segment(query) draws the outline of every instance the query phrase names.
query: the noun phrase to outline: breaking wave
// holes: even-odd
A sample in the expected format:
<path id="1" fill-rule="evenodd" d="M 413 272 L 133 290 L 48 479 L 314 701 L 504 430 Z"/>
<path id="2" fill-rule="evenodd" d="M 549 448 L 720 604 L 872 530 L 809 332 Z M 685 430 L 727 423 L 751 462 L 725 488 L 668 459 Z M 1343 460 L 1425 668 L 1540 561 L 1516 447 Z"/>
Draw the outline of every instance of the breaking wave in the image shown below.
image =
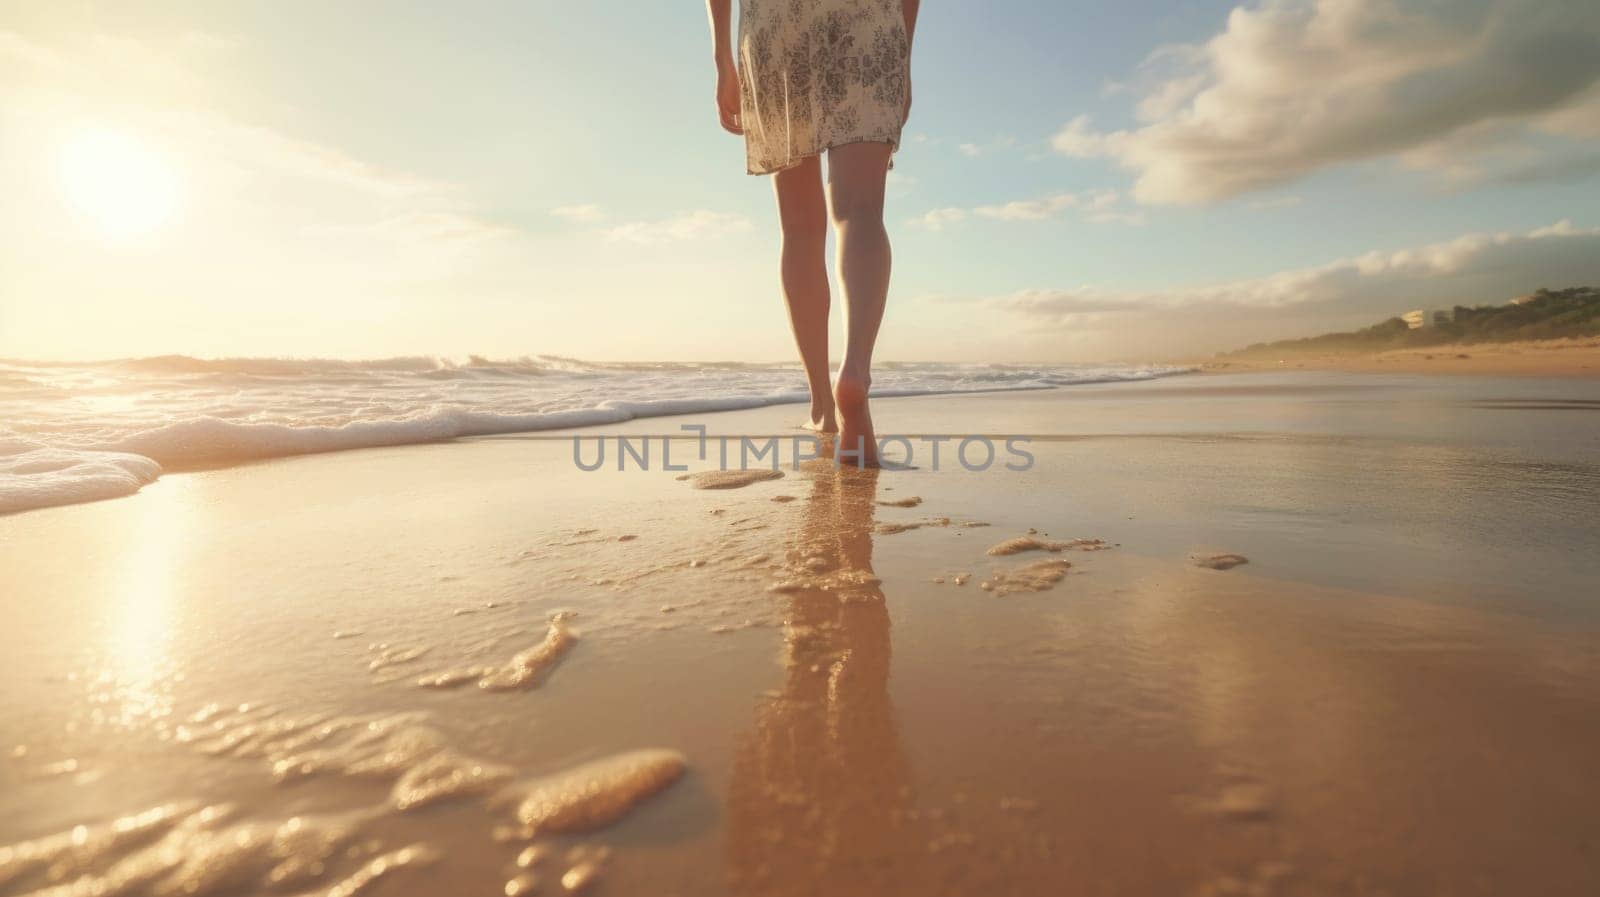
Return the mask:
<path id="1" fill-rule="evenodd" d="M 593 426 L 647 417 L 736 410 L 808 400 L 799 366 L 733 363 L 604 363 L 547 355 L 500 361 L 472 356 L 463 362 L 423 356 L 367 360 L 263 358 L 204 359 L 173 355 L 86 364 L 0 361 L 0 513 L 132 494 L 168 469 L 185 469 L 282 456 L 441 441 L 465 437 Z M 888 363 L 875 370 L 873 395 L 883 397 L 1055 388 L 1077 384 L 1146 380 L 1190 371 L 1185 367 L 1110 365 L 1015 365 Z"/>

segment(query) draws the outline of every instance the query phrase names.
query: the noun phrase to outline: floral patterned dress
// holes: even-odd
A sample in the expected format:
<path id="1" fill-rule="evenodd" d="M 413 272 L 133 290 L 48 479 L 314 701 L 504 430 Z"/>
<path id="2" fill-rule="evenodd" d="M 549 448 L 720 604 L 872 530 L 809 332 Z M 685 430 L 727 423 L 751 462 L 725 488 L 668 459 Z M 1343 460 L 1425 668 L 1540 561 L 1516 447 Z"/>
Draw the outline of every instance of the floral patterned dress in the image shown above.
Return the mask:
<path id="1" fill-rule="evenodd" d="M 748 172 L 764 175 L 788 168 L 833 147 L 860 142 L 884 142 L 898 150 L 905 112 L 909 51 L 901 0 L 740 0 L 739 65 Z"/>

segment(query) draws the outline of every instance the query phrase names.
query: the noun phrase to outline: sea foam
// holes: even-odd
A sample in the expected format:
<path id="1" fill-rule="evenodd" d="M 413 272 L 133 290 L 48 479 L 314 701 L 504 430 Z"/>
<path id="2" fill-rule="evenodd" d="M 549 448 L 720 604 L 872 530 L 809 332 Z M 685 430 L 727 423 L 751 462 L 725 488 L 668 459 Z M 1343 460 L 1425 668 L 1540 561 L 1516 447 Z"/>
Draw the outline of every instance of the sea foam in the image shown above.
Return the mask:
<path id="1" fill-rule="evenodd" d="M 796 365 L 633 363 L 597 363 L 547 355 L 499 362 L 473 357 L 464 362 L 422 357 L 358 361 L 266 358 L 216 359 L 166 356 L 84 364 L 0 361 L 0 513 L 128 495 L 155 480 L 163 472 L 283 456 L 431 442 L 467 437 L 593 426 L 649 417 L 727 411 L 806 401 L 802 373 Z M 1148 379 L 1187 372 L 1190 368 L 1116 365 L 1009 365 L 888 363 L 875 370 L 873 396 L 886 397 L 1029 389 Z"/>
<path id="2" fill-rule="evenodd" d="M 99 500 L 132 494 L 161 475 L 161 465 L 149 457 L 132 453 L 38 447 L 0 455 L 0 514 L 62 504 Z"/>

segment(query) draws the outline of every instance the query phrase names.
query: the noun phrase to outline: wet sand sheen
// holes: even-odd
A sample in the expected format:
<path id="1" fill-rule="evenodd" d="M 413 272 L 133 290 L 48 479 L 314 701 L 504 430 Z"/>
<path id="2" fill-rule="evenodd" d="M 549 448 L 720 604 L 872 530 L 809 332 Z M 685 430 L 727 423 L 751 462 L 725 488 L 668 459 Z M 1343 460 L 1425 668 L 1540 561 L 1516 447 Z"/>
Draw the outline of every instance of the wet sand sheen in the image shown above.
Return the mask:
<path id="1" fill-rule="evenodd" d="M 730 491 L 695 491 L 669 477 L 599 478 L 565 468 L 560 447 L 483 443 L 266 466 L 162 482 L 123 506 L 89 506 L 11 522 L 0 552 L 35 600 L 7 603 L 19 675 L 0 719 L 17 743 L 0 763 L 0 893 L 31 894 L 78 883 L 140 893 L 822 893 L 1390 894 L 1454 892 L 1592 893 L 1600 873 L 1579 839 L 1598 794 L 1587 771 L 1600 744 L 1600 664 L 1593 627 L 1304 582 L 1246 529 L 1165 536 L 1131 489 L 1084 492 L 1085 448 L 1041 449 L 1042 471 L 1029 481 L 806 469 Z M 1224 548 L 1251 560 L 1224 574 L 1194 566 Z M 379 492 L 403 471 L 428 472 L 412 496 Z M 1028 501 L 1070 487 L 1082 514 Z M 100 566 L 50 559 L 64 537 Z M 277 500 L 291 487 L 322 498 L 307 512 Z M 1139 466 L 1123 445 L 1114 463 Z M 1154 508 L 1183 509 L 1163 493 Z"/>

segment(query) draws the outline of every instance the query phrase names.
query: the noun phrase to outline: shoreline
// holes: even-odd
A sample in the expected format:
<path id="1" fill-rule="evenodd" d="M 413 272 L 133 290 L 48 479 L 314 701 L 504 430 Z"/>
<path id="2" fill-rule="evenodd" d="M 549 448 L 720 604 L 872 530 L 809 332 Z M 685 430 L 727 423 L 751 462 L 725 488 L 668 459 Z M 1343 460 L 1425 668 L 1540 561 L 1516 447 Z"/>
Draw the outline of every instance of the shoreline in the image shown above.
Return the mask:
<path id="1" fill-rule="evenodd" d="M 33 857 L 81 839 L 68 864 L 19 864 L 8 883 L 24 893 L 80 881 L 132 891 L 157 874 L 202 897 L 275 888 L 261 851 L 278 842 L 303 871 L 297 889 L 355 887 L 383 869 L 382 894 L 494 893 L 599 877 L 598 892 L 784 896 L 805 881 L 828 893 L 1235 893 L 1289 879 L 1292 893 L 1342 893 L 1354 866 L 1380 891 L 1592 893 L 1600 871 L 1570 834 L 1600 796 L 1582 764 L 1600 748 L 1600 610 L 1588 599 L 1600 464 L 1585 416 L 1551 408 L 1584 400 L 1586 383 L 1545 380 L 1535 400 L 1488 380 L 1338 376 L 1299 372 L 897 401 L 884 405 L 886 430 L 1038 433 L 1031 470 L 835 472 L 813 464 L 735 483 L 660 469 L 584 472 L 550 433 L 298 456 L 174 476 L 128 498 L 0 518 L 0 562 L 18 585 L 0 598 L 16 675 L 0 718 L 14 742 L 0 759 L 0 850 Z M 774 406 L 706 416 L 714 434 L 770 433 L 793 422 L 794 408 Z M 581 432 L 617 436 L 666 429 L 639 419 Z M 190 878 L 189 854 L 232 877 Z M 687 453 L 694 474 L 718 467 Z"/>
<path id="2" fill-rule="evenodd" d="M 1373 386 L 1383 385 L 1383 374 L 1440 374 L 1438 381 L 1418 380 L 1438 387 L 1463 377 L 1549 378 L 1580 383 L 1600 374 L 1600 341 L 1564 350 L 1557 365 L 1511 352 L 1494 365 L 1482 353 L 1467 360 L 1415 360 L 1411 363 L 1343 357 L 1279 362 L 1201 360 L 1161 363 L 1186 369 L 1145 379 L 1090 381 L 1044 387 L 1006 388 L 878 396 L 877 407 L 892 410 L 881 436 L 982 435 L 993 438 L 1015 433 L 1040 438 L 1149 434 L 1141 407 L 1153 398 L 1204 403 L 1225 392 L 1294 390 L 1294 381 L 1267 385 L 1261 375 L 1313 376 L 1325 372 L 1374 376 Z M 340 428 L 305 427 L 327 444 L 269 453 L 250 451 L 231 458 L 210 454 L 164 462 L 133 453 L 94 450 L 70 464 L 51 458 L 68 475 L 84 472 L 72 495 L 41 497 L 37 492 L 9 502 L 0 488 L 0 520 L 51 509 L 125 499 L 172 475 L 188 476 L 303 458 L 387 449 L 463 444 L 484 440 L 564 440 L 577 436 L 676 435 L 679 428 L 666 422 L 687 420 L 707 427 L 709 436 L 784 436 L 802 433 L 789 413 L 802 402 L 787 401 L 640 415 L 561 426 L 436 435 L 396 440 L 327 438 Z M 1111 409 L 1125 400 L 1129 407 L 1104 417 L 1081 418 L 1082 402 L 1096 409 Z M 1231 420 L 1230 429 L 1243 433 L 1273 426 L 1244 417 Z M 1220 385 L 1218 378 L 1230 374 L 1245 375 L 1239 384 Z M 276 432 L 296 429 L 273 424 L 241 425 Z M 383 422 L 357 422 L 354 430 L 382 429 Z M 938 411 L 948 403 L 958 403 L 962 410 L 951 415 Z M 1040 430 L 1022 424 L 1042 421 L 1061 425 Z M 962 434 L 953 434 L 949 420 L 963 420 Z M 1207 430 L 1213 422 L 1194 421 L 1192 426 Z M 1584 361 L 1580 351 L 1593 353 L 1593 366 Z M 1084 427 L 1095 418 L 1109 427 Z M 1069 407 L 1075 409 L 1062 418 L 1054 414 Z M 1174 406 L 1181 420 L 1189 413 Z M 7 472 L 0 464 L 0 486 Z"/>
<path id="3" fill-rule="evenodd" d="M 260 460 L 511 434 L 583 431 L 639 421 L 692 415 L 709 421 L 724 413 L 804 405 L 807 399 L 798 374 L 769 365 L 735 376 L 702 372 L 705 376 L 578 378 L 547 385 L 544 368 L 463 372 L 453 368 L 441 379 L 403 367 L 363 369 L 355 384 L 325 377 L 329 361 L 282 362 L 270 359 L 213 361 L 210 366 L 251 378 L 258 366 L 295 365 L 284 384 L 267 389 L 252 380 L 250 390 L 216 389 L 181 378 L 162 388 L 163 402 L 92 428 L 71 413 L 70 399 L 40 404 L 14 398 L 0 389 L 0 415 L 11 425 L 0 429 L 0 514 L 130 495 L 167 473 L 221 468 Z M 1147 381 L 1193 373 L 1193 367 L 1062 365 L 976 372 L 960 367 L 886 364 L 873 396 L 881 400 L 926 396 L 991 395 L 1056 389 L 1065 386 Z M 13 374 L 27 385 L 34 370 L 11 371 L 0 361 L 0 386 Z M 120 381 L 116 389 L 142 395 L 148 384 L 136 378 Z"/>
<path id="4" fill-rule="evenodd" d="M 1434 347 L 1392 350 L 1365 354 L 1285 354 L 1282 358 L 1226 357 L 1187 360 L 1173 363 L 1193 365 L 1199 373 L 1245 373 L 1298 370 L 1352 373 L 1387 373 L 1533 377 L 1600 377 L 1600 337 L 1574 339 L 1445 345 Z"/>

